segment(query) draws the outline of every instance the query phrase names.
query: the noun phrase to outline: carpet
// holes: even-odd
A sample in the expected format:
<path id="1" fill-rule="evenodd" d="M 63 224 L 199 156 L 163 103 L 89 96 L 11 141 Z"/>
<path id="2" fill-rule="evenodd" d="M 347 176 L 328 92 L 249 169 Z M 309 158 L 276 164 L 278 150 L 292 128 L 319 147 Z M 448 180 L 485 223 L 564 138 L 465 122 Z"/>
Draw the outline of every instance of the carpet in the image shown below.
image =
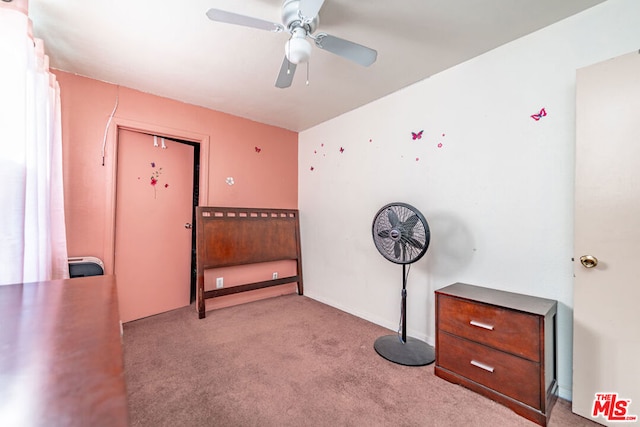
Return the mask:
<path id="1" fill-rule="evenodd" d="M 304 296 L 288 295 L 208 312 L 206 319 L 198 319 L 194 305 L 125 324 L 123 337 L 125 369 L 131 426 L 366 426 L 536 426 L 507 408 L 464 388 L 436 377 L 432 366 L 408 367 L 389 362 L 378 355 L 373 348 L 374 339 L 392 332 L 384 328 Z M 559 400 L 552 412 L 549 426 L 593 426 L 597 424 L 571 413 L 569 402 Z"/>

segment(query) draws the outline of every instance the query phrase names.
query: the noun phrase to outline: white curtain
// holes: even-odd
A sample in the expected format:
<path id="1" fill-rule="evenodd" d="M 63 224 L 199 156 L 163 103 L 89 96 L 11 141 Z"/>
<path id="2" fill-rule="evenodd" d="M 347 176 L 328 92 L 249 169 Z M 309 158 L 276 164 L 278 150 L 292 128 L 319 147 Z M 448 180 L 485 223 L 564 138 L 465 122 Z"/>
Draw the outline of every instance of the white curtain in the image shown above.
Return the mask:
<path id="1" fill-rule="evenodd" d="M 0 57 L 3 61 L 0 70 L 0 285 L 63 278 L 68 278 L 68 269 L 62 176 L 61 118 L 59 86 L 54 75 L 48 70 L 48 58 L 44 53 L 44 46 L 41 40 L 34 40 L 31 35 L 30 21 L 24 13 L 8 8 L 0 8 Z"/>

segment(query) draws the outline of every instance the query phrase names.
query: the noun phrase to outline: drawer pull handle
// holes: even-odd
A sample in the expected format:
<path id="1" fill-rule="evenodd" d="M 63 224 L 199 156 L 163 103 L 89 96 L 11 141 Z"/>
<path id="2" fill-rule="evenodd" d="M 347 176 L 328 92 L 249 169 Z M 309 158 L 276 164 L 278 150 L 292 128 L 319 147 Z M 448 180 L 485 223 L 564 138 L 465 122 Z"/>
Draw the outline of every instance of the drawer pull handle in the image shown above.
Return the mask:
<path id="1" fill-rule="evenodd" d="M 477 361 L 475 360 L 471 360 L 470 363 L 472 365 L 487 371 L 493 373 L 494 371 L 494 367 L 493 367 Z"/>
<path id="2" fill-rule="evenodd" d="M 494 326 L 489 324 L 484 323 L 473 320 L 472 319 L 469 323 L 473 326 L 474 326 L 489 330 L 493 330 L 494 328 Z"/>

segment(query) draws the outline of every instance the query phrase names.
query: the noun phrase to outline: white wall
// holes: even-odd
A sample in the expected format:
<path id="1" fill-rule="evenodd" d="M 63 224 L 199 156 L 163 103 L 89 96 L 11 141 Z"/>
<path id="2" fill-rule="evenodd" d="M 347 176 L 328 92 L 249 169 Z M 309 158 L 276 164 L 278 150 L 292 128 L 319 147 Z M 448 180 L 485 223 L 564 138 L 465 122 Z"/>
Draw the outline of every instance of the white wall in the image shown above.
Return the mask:
<path id="1" fill-rule="evenodd" d="M 413 205 L 423 212 L 431 227 L 431 244 L 425 258 L 412 265 L 408 285 L 408 334 L 434 343 L 434 290 L 457 281 L 559 300 L 559 380 L 561 397 L 571 399 L 572 371 L 573 202 L 575 91 L 575 70 L 640 48 L 640 2 L 636 0 L 610 0 L 595 7 L 299 134 L 299 192 L 305 292 L 308 296 L 395 330 L 398 325 L 402 267 L 385 260 L 376 250 L 371 237 L 371 222 L 378 209 L 388 202 L 402 201 Z M 544 107 L 548 114 L 537 122 L 530 117 Z M 422 139 L 414 141 L 410 133 L 425 129 Z"/>

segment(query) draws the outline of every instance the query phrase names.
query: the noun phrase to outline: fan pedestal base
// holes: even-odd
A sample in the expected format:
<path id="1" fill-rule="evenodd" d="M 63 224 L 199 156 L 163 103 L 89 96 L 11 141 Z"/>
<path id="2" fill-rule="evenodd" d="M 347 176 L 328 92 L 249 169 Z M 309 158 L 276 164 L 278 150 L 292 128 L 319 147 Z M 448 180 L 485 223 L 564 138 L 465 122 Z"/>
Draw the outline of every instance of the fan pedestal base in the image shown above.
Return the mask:
<path id="1" fill-rule="evenodd" d="M 391 335 L 383 336 L 377 339 L 374 344 L 374 348 L 379 355 L 392 362 L 407 366 L 422 366 L 430 364 L 435 361 L 435 353 L 434 348 L 424 342 L 414 338 L 408 337 L 405 343 L 402 343 L 398 335 Z"/>

